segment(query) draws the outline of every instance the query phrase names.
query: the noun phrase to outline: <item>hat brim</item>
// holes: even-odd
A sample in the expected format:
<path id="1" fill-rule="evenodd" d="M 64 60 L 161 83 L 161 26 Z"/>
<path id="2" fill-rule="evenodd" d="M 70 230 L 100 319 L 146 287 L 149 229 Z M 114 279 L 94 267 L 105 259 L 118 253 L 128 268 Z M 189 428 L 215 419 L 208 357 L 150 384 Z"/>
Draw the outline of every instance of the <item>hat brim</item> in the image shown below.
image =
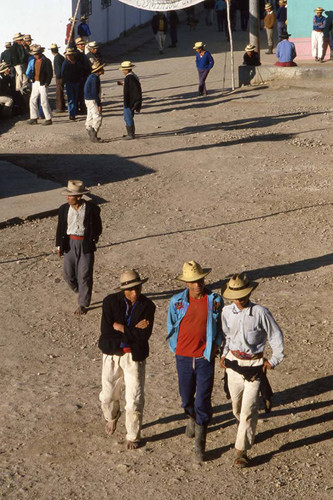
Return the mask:
<path id="1" fill-rule="evenodd" d="M 126 285 L 121 285 L 116 288 L 115 287 L 115 291 L 122 291 L 127 289 L 131 289 L 143 284 L 143 283 L 147 282 L 149 278 L 144 278 L 130 283 Z"/>
<path id="2" fill-rule="evenodd" d="M 95 69 L 93 69 L 92 68 L 91 73 L 95 73 L 99 71 L 99 70 L 104 68 L 105 66 L 105 64 L 101 64 L 100 66 Z"/>
<path id="3" fill-rule="evenodd" d="M 90 191 L 91 190 L 87 189 L 79 193 L 71 191 L 66 188 L 61 193 L 61 195 L 69 196 L 67 195 L 74 196 L 82 196 L 82 195 L 90 193 Z"/>
<path id="4" fill-rule="evenodd" d="M 204 45 L 200 45 L 200 46 L 195 47 L 197 46 L 193 46 L 194 51 L 195 50 L 199 49 L 204 48 Z"/>
<path id="5" fill-rule="evenodd" d="M 209 274 L 212 270 L 212 268 L 204 268 L 202 273 L 198 274 L 195 278 L 191 279 L 186 278 L 183 274 L 176 276 L 175 279 L 179 281 L 188 282 L 194 282 L 199 280 L 203 278 Z"/>
<path id="6" fill-rule="evenodd" d="M 118 70 L 126 70 L 131 69 L 135 67 L 135 65 L 130 65 L 132 66 L 124 67 L 119 67 Z"/>
<path id="7" fill-rule="evenodd" d="M 227 282 L 222 288 L 221 291 L 222 296 L 227 299 L 231 300 L 235 300 L 243 298 L 249 295 L 257 287 L 259 283 L 255 282 L 249 283 L 249 287 L 239 290 L 230 290 Z"/>

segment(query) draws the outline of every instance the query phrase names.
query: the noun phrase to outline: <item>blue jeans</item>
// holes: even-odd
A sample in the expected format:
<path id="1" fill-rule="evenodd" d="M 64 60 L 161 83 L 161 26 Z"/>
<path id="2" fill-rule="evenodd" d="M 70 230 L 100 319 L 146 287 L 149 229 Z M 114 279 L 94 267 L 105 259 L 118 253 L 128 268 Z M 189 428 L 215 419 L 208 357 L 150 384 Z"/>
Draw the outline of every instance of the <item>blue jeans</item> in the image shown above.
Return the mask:
<path id="1" fill-rule="evenodd" d="M 124 119 L 127 127 L 132 127 L 134 124 L 134 112 L 129 108 L 124 107 Z"/>
<path id="2" fill-rule="evenodd" d="M 212 414 L 211 397 L 214 381 L 214 372 L 215 360 L 209 361 L 203 358 L 194 358 L 176 355 L 176 364 L 178 375 L 179 391 L 182 401 L 182 406 L 187 414 L 193 417 L 198 425 L 208 424 L 211 419 Z"/>
<path id="3" fill-rule="evenodd" d="M 210 70 L 202 69 L 198 69 L 199 81 L 199 87 L 198 92 L 199 90 L 199 95 L 206 95 L 207 93 L 206 85 L 205 82 Z"/>
<path id="4" fill-rule="evenodd" d="M 79 83 L 69 83 L 69 82 L 65 84 L 68 101 L 68 110 L 69 116 L 74 117 L 76 116 L 77 112 L 77 107 L 79 91 Z"/>

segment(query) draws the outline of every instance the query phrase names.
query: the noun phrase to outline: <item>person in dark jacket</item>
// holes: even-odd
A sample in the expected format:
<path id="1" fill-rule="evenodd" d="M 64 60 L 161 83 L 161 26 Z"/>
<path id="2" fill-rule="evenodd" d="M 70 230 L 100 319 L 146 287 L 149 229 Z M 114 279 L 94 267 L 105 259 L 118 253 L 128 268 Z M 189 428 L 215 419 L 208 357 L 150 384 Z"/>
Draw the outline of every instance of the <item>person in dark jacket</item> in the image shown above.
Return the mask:
<path id="1" fill-rule="evenodd" d="M 11 55 L 12 65 L 14 66 L 16 74 L 16 90 L 22 92 L 26 88 L 28 81 L 25 73 L 26 55 L 23 44 L 23 35 L 20 33 L 16 33 L 13 38 L 13 43 L 11 47 Z"/>
<path id="2" fill-rule="evenodd" d="M 87 308 L 90 304 L 93 282 L 93 276 L 94 254 L 96 250 L 96 245 L 102 232 L 102 225 L 100 215 L 100 208 L 92 202 L 83 200 L 82 196 L 90 192 L 80 180 L 70 180 L 67 187 L 61 194 L 67 196 L 67 202 L 60 207 L 58 217 L 58 222 L 56 234 L 56 242 L 58 257 L 64 256 L 63 277 L 71 289 L 78 294 L 78 307 L 73 313 L 79 315 L 86 314 Z"/>
<path id="3" fill-rule="evenodd" d="M 124 89 L 124 118 L 126 125 L 127 134 L 123 139 L 134 139 L 135 135 L 134 112 L 140 112 L 142 105 L 142 94 L 141 85 L 139 79 L 136 74 L 132 73 L 132 69 L 136 66 L 130 62 L 132 61 L 124 61 L 118 69 L 122 71 L 125 76 L 124 81 L 118 81 L 118 85 L 123 85 Z"/>
<path id="4" fill-rule="evenodd" d="M 91 34 L 90 28 L 86 22 L 88 19 L 84 14 L 80 19 L 81 22 L 80 23 L 78 26 L 77 31 L 78 36 L 79 36 L 86 42 L 90 41 L 89 40 L 89 37 Z"/>
<path id="5" fill-rule="evenodd" d="M 84 88 L 84 97 L 87 110 L 87 116 L 85 125 L 89 138 L 92 142 L 96 142 L 100 139 L 96 136 L 99 130 L 102 122 L 101 90 L 100 76 L 104 73 L 104 64 L 97 62 L 92 67 L 92 72 L 87 79 Z"/>
<path id="6" fill-rule="evenodd" d="M 0 105 L 2 105 L 1 116 L 5 118 L 9 118 L 12 116 L 13 102 L 14 104 L 13 97 L 14 93 L 13 82 L 11 76 L 10 77 L 11 70 L 10 66 L 5 62 L 0 63 Z"/>
<path id="7" fill-rule="evenodd" d="M 250 66 L 259 66 L 261 65 L 259 52 L 254 51 L 256 47 L 252 44 L 248 44 L 245 48 L 245 52 L 243 58 L 243 65 Z"/>
<path id="8" fill-rule="evenodd" d="M 30 53 L 35 58 L 29 62 L 27 71 L 26 72 L 27 77 L 32 81 L 32 87 L 30 99 L 30 120 L 27 122 L 31 125 L 37 124 L 39 115 L 38 102 L 40 96 L 40 102 L 45 119 L 43 125 L 52 125 L 52 114 L 48 99 L 48 88 L 52 80 L 53 74 L 51 61 L 43 55 L 45 48 L 38 45 L 34 45 Z"/>
<path id="9" fill-rule="evenodd" d="M 101 326 L 101 334 L 98 345 L 103 353 L 102 382 L 102 390 L 99 397 L 103 413 L 106 423 L 105 430 L 107 434 L 112 434 L 116 431 L 117 422 L 120 416 L 120 399 L 123 382 L 125 383 L 126 417 L 126 433 L 127 449 L 137 449 L 140 442 L 144 403 L 145 361 L 149 354 L 149 339 L 153 329 L 155 306 L 153 302 L 141 293 L 142 289 L 142 284 L 146 282 L 148 278 L 141 279 L 139 273 L 134 270 L 127 270 L 120 275 L 120 285 L 116 293 L 109 295 L 104 299 Z"/>
<path id="10" fill-rule="evenodd" d="M 151 24 L 159 49 L 159 53 L 162 54 L 164 53 L 164 49 L 167 31 L 168 29 L 168 22 L 166 17 L 162 12 L 158 12 L 155 16 L 153 16 Z"/>
<path id="11" fill-rule="evenodd" d="M 91 72 L 91 67 L 87 56 L 85 53 L 85 49 L 86 43 L 81 37 L 77 37 L 75 41 L 77 52 L 76 56 L 78 61 L 81 65 L 83 69 L 79 84 L 78 104 L 77 105 L 79 113 L 85 115 L 87 111 L 84 98 L 84 86 L 86 81 L 88 77 Z"/>
<path id="12" fill-rule="evenodd" d="M 53 68 L 56 81 L 56 107 L 55 112 L 58 113 L 64 112 L 66 109 L 65 105 L 64 92 L 64 85 L 62 77 L 61 72 L 62 65 L 65 60 L 64 56 L 59 53 L 59 48 L 56 43 L 51 43 L 50 48 L 51 52 L 54 57 L 53 64 Z"/>
<path id="13" fill-rule="evenodd" d="M 169 14 L 169 19 L 170 33 L 171 43 L 170 48 L 174 48 L 177 46 L 178 40 L 178 28 L 179 20 L 178 15 L 176 11 L 172 10 Z"/>
<path id="14" fill-rule="evenodd" d="M 6 42 L 5 45 L 5 50 L 1 53 L 0 60 L 1 60 L 0 62 L 6 62 L 7 65 L 12 66 L 11 47 L 11 42 Z"/>
<path id="15" fill-rule="evenodd" d="M 77 51 L 72 48 L 67 48 L 65 54 L 66 58 L 62 65 L 61 74 L 66 90 L 68 101 L 68 111 L 70 120 L 75 121 L 77 113 L 77 108 L 79 92 L 80 82 L 84 69 L 81 63 L 77 59 Z"/>

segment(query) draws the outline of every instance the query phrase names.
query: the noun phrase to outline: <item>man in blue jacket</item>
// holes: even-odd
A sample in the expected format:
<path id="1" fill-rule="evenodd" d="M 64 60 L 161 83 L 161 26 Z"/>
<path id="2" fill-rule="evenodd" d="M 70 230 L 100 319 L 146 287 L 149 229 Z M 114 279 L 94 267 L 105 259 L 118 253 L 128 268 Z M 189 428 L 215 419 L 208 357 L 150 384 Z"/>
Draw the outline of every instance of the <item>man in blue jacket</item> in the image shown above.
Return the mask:
<path id="1" fill-rule="evenodd" d="M 169 306 L 167 323 L 169 346 L 171 351 L 175 354 L 180 394 L 182 401 L 182 406 L 189 418 L 186 430 L 186 435 L 191 438 L 195 437 L 195 456 L 198 461 L 203 461 L 206 442 L 207 427 L 211 419 L 212 414 L 211 397 L 214 380 L 215 355 L 222 342 L 221 313 L 223 302 L 222 297 L 206 288 L 204 278 L 210 273 L 212 269 L 204 269 L 195 261 L 184 262 L 183 273 L 175 278 L 186 283 L 186 289 L 172 297 Z"/>
<path id="2" fill-rule="evenodd" d="M 99 130 L 102 122 L 102 114 L 101 97 L 100 99 L 101 91 L 100 77 L 104 72 L 104 64 L 97 62 L 92 65 L 92 72 L 87 79 L 84 88 L 84 98 L 87 109 L 86 128 L 89 138 L 92 142 L 96 142 L 100 139 L 96 136 Z"/>
<path id="3" fill-rule="evenodd" d="M 210 70 L 211 70 L 214 65 L 214 60 L 210 53 L 206 48 L 205 44 L 202 42 L 195 42 L 193 49 L 196 50 L 196 66 L 198 71 L 199 77 L 199 96 L 207 95 L 207 91 L 205 82 Z"/>

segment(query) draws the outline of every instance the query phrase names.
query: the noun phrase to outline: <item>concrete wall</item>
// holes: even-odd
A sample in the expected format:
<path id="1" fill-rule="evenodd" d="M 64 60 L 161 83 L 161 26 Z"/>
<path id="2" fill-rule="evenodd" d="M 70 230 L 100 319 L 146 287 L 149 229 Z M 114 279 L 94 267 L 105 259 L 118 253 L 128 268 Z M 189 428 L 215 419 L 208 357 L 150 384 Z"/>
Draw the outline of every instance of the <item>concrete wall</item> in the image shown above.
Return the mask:
<path id="1" fill-rule="evenodd" d="M 5 42 L 11 41 L 15 33 L 31 34 L 34 43 L 38 43 L 47 48 L 52 43 L 57 43 L 61 48 L 61 52 L 65 47 L 65 32 L 68 19 L 75 11 L 77 0 L 0 0 L 0 17 L 1 21 L 0 38 L 0 51 L 5 50 Z M 153 13 L 125 5 L 117 0 L 113 0 L 110 7 L 103 9 L 101 5 L 101 0 L 92 0 L 92 13 L 88 22 L 92 33 L 91 40 L 106 42 L 118 38 L 123 32 L 150 20 Z M 49 57 L 51 52 L 47 51 L 44 53 Z"/>

